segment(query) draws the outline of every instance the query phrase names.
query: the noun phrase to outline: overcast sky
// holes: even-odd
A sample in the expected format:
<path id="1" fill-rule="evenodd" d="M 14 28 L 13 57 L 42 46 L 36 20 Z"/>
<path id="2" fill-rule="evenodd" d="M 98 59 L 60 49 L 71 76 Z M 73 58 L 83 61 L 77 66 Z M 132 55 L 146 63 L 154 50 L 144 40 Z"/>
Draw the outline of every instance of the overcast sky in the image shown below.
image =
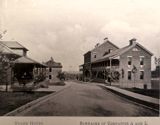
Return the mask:
<path id="1" fill-rule="evenodd" d="M 83 63 L 83 54 L 94 47 L 96 43 L 103 43 L 104 37 L 108 37 L 110 41 L 120 47 L 128 45 L 131 38 L 135 37 L 140 44 L 144 46 L 158 57 L 160 56 L 160 1 L 158 0 L 0 0 L 0 11 L 1 15 L 0 26 L 0 33 L 6 29 L 7 29 L 7 32 L 3 38 L 3 40 L 16 40 L 29 49 L 28 56 L 32 58 L 41 62 L 49 60 L 52 55 L 55 61 L 61 62 L 63 66 L 63 70 L 78 70 L 78 66 Z M 152 62 L 152 68 L 153 66 L 153 60 Z"/>

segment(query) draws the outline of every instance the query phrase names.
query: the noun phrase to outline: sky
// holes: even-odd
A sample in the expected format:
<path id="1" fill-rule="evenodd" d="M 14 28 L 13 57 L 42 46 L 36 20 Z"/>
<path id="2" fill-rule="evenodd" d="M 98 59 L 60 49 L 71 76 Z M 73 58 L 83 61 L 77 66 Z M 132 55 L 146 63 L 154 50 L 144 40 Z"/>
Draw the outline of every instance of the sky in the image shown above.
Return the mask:
<path id="1" fill-rule="evenodd" d="M 139 43 L 145 47 L 150 51 L 157 57 L 160 57 L 160 1 L 158 0 L 0 0 L 0 33 L 7 29 L 7 32 L 2 39 L 5 40 L 14 40 L 19 42 L 27 48 L 29 49 L 28 56 L 38 61 L 43 62 L 48 61 L 52 56 L 55 61 L 62 63 L 64 71 L 78 71 L 79 65 L 83 64 L 83 54 L 88 51 L 94 48 L 97 43 L 103 43 L 103 40 L 106 36 L 112 42 L 118 46 L 121 47 L 128 45 L 131 38 L 136 38 L 138 43 Z M 154 59 L 152 59 L 152 70 L 154 67 Z"/>

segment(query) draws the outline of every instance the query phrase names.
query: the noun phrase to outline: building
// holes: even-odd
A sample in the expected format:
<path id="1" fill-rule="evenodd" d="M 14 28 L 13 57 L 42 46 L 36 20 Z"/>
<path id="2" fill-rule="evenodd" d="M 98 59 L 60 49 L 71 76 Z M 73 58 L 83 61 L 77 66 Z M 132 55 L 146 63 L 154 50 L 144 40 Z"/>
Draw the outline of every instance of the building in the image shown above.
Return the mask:
<path id="1" fill-rule="evenodd" d="M 15 41 L 0 41 L 0 54 L 3 59 L 5 58 L 6 62 L 6 68 L 1 68 L 0 71 L 1 71 L 3 75 L 0 79 L 1 79 L 0 84 L 13 84 L 16 82 L 18 82 L 20 84 L 27 83 L 35 80 L 35 78 L 43 74 L 44 76 L 45 74 L 45 68 L 46 66 L 28 57 L 27 54 L 28 49 L 23 46 L 19 43 Z M 5 65 L 2 63 L 1 62 L 0 67 L 2 67 Z"/>
<path id="2" fill-rule="evenodd" d="M 136 42 L 136 39 L 132 39 L 129 41 L 129 45 L 126 46 L 122 48 L 119 48 L 108 40 L 106 37 L 104 43 L 98 46 L 97 46 L 92 50 L 84 54 L 83 75 L 85 81 L 90 81 L 105 82 L 112 85 L 116 85 L 122 87 L 126 87 L 131 88 L 129 87 L 147 88 L 151 88 L 151 57 L 153 54 L 141 45 L 140 44 Z"/>
<path id="3" fill-rule="evenodd" d="M 53 58 L 51 56 L 51 59 L 45 63 L 47 67 L 46 72 L 47 70 L 47 79 L 48 79 L 50 83 L 54 83 L 59 82 L 59 78 L 57 77 L 60 72 L 61 74 L 62 70 L 62 64 L 58 62 L 55 62 Z"/>
<path id="4" fill-rule="evenodd" d="M 6 46 L 12 50 L 12 52 L 13 52 L 18 55 L 22 56 L 26 56 L 27 55 L 27 51 L 30 51 L 28 49 L 16 41 L 0 41 L 0 43 Z"/>
<path id="5" fill-rule="evenodd" d="M 105 42 L 100 45 L 97 44 L 94 49 L 91 50 L 84 54 L 84 62 L 83 69 L 84 79 L 85 81 L 89 81 L 95 79 L 93 78 L 94 76 L 92 75 L 96 73 L 94 72 L 92 67 L 91 67 L 93 62 L 95 62 L 99 60 L 103 57 L 109 53 L 111 53 L 111 52 L 116 50 L 120 48 L 118 47 L 109 41 L 108 38 L 105 38 L 104 41 Z M 97 76 L 96 80 L 98 78 Z"/>
<path id="6" fill-rule="evenodd" d="M 83 65 L 80 65 L 79 67 L 78 78 L 77 79 L 81 81 L 85 80 L 83 78 Z"/>

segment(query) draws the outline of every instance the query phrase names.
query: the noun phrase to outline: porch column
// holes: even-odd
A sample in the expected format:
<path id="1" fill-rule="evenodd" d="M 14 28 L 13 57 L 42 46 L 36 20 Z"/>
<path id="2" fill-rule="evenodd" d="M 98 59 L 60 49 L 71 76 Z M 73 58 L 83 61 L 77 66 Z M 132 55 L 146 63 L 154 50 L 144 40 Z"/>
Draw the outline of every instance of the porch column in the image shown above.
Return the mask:
<path id="1" fill-rule="evenodd" d="M 110 70 L 111 72 L 112 64 L 112 59 L 110 57 Z"/>
<path id="2" fill-rule="evenodd" d="M 92 71 L 90 69 L 89 73 L 90 71 L 90 80 L 92 80 Z"/>
<path id="3" fill-rule="evenodd" d="M 110 86 L 111 84 L 111 73 L 112 63 L 112 59 L 110 57 Z"/>

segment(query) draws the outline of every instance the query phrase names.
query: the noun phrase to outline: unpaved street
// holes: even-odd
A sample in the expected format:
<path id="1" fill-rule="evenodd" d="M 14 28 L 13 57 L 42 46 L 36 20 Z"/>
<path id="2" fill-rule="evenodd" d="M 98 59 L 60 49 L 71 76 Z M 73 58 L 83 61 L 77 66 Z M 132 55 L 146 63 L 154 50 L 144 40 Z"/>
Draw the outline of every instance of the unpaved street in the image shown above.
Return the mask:
<path id="1" fill-rule="evenodd" d="M 32 110 L 25 111 L 17 115 L 28 116 L 158 116 L 158 113 L 149 109 L 133 103 L 133 102 L 127 100 L 114 94 L 109 91 L 102 88 L 96 84 L 92 83 L 86 83 L 88 84 L 83 83 L 69 82 L 66 84 L 70 83 L 71 85 L 72 86 L 59 93 L 50 98 L 49 100 L 42 104 L 33 108 L 30 109 Z"/>

